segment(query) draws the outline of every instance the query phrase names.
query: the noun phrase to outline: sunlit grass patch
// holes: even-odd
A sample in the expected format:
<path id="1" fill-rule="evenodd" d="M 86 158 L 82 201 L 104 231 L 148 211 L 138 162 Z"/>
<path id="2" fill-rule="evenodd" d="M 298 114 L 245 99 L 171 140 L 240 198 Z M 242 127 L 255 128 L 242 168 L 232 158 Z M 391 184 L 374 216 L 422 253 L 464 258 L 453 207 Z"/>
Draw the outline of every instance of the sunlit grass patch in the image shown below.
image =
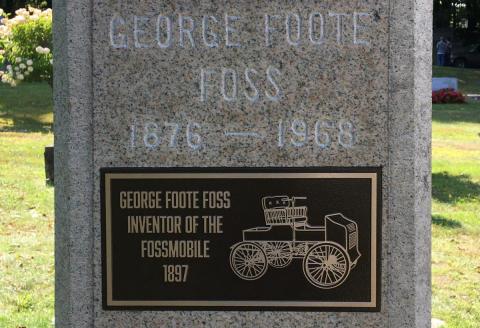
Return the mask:
<path id="1" fill-rule="evenodd" d="M 0 327 L 51 327 L 53 316 L 53 288 L 54 284 L 53 249 L 53 188 L 45 186 L 45 177 L 43 165 L 43 147 L 53 142 L 53 135 L 41 133 L 0 132 Z"/>
<path id="2" fill-rule="evenodd" d="M 433 185 L 432 198 L 432 275 L 433 293 L 432 304 L 433 316 L 446 321 L 447 327 L 466 328 L 477 328 L 480 321 L 480 162 L 480 105 L 476 103 L 465 105 L 435 105 L 433 115 L 433 142 L 432 181 Z"/>

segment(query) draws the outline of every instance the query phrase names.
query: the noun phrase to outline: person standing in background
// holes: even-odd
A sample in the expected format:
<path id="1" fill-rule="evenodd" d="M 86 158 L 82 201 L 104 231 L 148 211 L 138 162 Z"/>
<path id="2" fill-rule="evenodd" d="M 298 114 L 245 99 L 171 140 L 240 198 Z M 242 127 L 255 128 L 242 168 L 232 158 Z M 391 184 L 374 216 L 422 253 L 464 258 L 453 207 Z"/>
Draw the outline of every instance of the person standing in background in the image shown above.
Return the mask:
<path id="1" fill-rule="evenodd" d="M 449 38 L 446 38 L 445 41 L 447 45 L 447 49 L 446 49 L 444 65 L 447 66 L 451 66 L 451 58 L 452 48 L 452 44 Z"/>
<path id="2" fill-rule="evenodd" d="M 448 47 L 448 45 L 445 41 L 444 37 L 440 37 L 440 39 L 437 43 L 436 45 L 437 61 L 437 65 L 440 66 L 445 66 L 445 59 Z"/>

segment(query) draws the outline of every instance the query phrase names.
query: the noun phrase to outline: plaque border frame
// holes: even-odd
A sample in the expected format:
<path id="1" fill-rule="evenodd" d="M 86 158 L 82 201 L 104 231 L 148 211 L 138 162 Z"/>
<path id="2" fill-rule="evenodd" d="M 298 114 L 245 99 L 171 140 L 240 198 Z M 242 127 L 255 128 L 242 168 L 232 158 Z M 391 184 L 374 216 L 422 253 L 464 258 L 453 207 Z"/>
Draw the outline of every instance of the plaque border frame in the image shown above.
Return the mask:
<path id="1" fill-rule="evenodd" d="M 274 311 L 305 311 L 328 312 L 381 312 L 381 288 L 382 276 L 381 272 L 382 228 L 382 167 L 271 167 L 267 168 L 259 167 L 240 167 L 236 168 L 214 167 L 195 168 L 181 167 L 176 168 L 130 167 L 107 167 L 100 169 L 101 196 L 102 260 L 102 306 L 104 310 L 136 310 L 153 311 L 158 310 L 169 311 L 173 310 L 206 311 L 257 311 L 261 310 Z M 110 183 L 113 179 L 181 179 L 216 179 L 233 178 L 237 179 L 248 178 L 253 179 L 340 178 L 367 178 L 371 179 L 371 273 L 371 297 L 369 302 L 289 301 L 272 301 L 244 300 L 240 301 L 224 300 L 114 300 L 112 287 L 111 212 Z"/>

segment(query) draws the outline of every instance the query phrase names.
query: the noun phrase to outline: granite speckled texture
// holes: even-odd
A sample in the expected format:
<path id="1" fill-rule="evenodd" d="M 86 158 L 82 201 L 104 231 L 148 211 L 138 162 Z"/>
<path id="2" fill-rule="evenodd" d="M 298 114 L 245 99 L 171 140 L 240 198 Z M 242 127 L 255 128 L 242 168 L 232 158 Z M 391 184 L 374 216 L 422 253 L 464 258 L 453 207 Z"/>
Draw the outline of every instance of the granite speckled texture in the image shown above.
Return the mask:
<path id="1" fill-rule="evenodd" d="M 425 0 L 371 0 L 340 3 L 331 1 L 161 1 L 147 0 L 139 2 L 125 1 L 56 0 L 54 4 L 55 73 L 56 249 L 56 324 L 60 327 L 428 327 L 430 323 L 430 128 L 431 3 Z M 383 166 L 382 310 L 378 313 L 257 312 L 174 312 L 102 311 L 99 172 L 100 167 L 141 167 L 237 166 Z M 224 14 L 243 17 L 234 25 L 241 33 L 230 42 L 241 41 L 241 48 L 226 47 L 225 31 L 219 28 L 219 48 L 204 47 L 200 34 L 194 34 L 195 49 L 184 34 L 185 48 L 180 47 L 177 21 L 172 27 L 174 31 L 173 44 L 170 49 L 160 49 L 156 44 L 155 16 L 161 13 L 178 19 L 179 14 L 192 16 L 199 28 L 203 14 L 217 16 L 222 27 Z M 264 45 L 263 14 L 297 13 L 305 20 L 299 47 L 290 46 L 285 40 L 285 29 L 280 20 L 271 48 Z M 369 12 L 370 31 L 357 33 L 369 39 L 369 46 L 353 44 L 352 17 L 344 17 L 342 43 L 337 43 L 337 20 L 328 12 Z M 285 146 L 278 147 L 278 121 L 305 120 L 308 126 L 308 141 L 298 147 L 291 143 L 301 140 L 290 133 L 285 136 Z M 325 43 L 317 47 L 311 46 L 306 29 L 310 12 L 325 13 Z M 220 77 L 221 67 L 236 69 L 238 78 L 238 100 L 222 101 Z M 319 120 L 334 122 L 330 131 L 333 142 L 324 149 L 315 143 L 314 123 Z M 127 48 L 112 49 L 109 32 L 114 14 L 125 19 L 117 31 L 128 36 Z M 256 82 L 261 96 L 253 105 L 244 95 L 246 67 L 258 71 Z M 344 147 L 338 141 L 338 124 L 346 121 L 354 123 L 355 142 L 352 147 Z M 145 147 L 143 131 L 148 122 L 157 124 L 162 143 L 155 148 Z M 275 77 L 283 95 L 277 104 L 264 95 L 276 91 L 264 76 L 271 65 L 282 73 Z M 209 85 L 207 101 L 201 101 L 200 72 L 202 68 L 215 70 Z M 181 127 L 174 147 L 169 147 L 168 129 L 161 128 L 164 122 L 177 123 Z M 134 15 L 146 17 L 145 33 L 137 35 L 137 43 L 148 48 L 135 48 Z M 193 149 L 186 134 L 187 124 L 198 123 L 191 131 L 201 135 L 202 147 Z M 259 133 L 257 137 L 226 136 L 225 131 L 246 131 Z"/>
<path id="2" fill-rule="evenodd" d="M 55 58 L 54 70 L 55 152 L 55 179 L 58 185 L 55 189 L 55 321 L 57 327 L 94 327 L 93 312 L 93 231 L 92 227 L 93 199 L 93 173 L 91 169 L 93 164 L 92 96 L 91 53 L 91 20 L 88 19 L 91 8 L 89 1 L 54 1 L 53 7 L 54 19 L 53 27 Z"/>

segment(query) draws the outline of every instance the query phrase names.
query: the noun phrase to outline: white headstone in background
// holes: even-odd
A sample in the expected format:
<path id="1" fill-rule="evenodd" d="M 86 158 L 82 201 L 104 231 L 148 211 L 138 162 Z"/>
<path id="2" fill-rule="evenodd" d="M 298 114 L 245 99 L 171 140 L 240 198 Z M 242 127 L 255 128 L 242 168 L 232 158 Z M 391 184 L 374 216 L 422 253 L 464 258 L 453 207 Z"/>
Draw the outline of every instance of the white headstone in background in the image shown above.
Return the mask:
<path id="1" fill-rule="evenodd" d="M 456 92 L 458 89 L 458 79 L 456 78 L 443 77 L 439 78 L 432 78 L 432 91 L 436 91 L 444 89 L 454 89 Z"/>

